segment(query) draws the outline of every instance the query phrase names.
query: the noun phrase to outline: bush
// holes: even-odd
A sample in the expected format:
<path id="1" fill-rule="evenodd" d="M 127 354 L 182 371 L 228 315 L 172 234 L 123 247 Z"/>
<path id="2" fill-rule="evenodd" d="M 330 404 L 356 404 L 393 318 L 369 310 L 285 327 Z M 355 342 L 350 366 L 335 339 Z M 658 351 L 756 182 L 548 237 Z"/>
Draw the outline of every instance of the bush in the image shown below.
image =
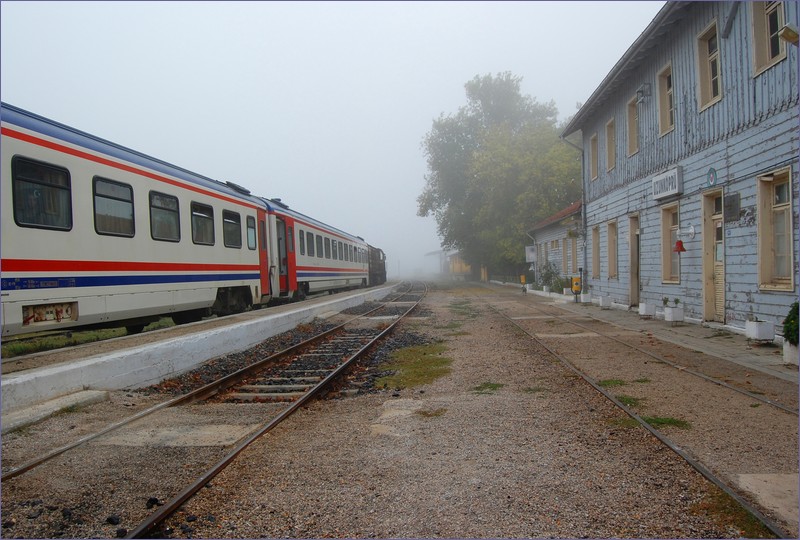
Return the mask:
<path id="1" fill-rule="evenodd" d="M 798 302 L 794 302 L 791 306 L 783 324 L 783 335 L 786 340 L 794 346 L 798 346 L 798 314 L 799 306 Z"/>

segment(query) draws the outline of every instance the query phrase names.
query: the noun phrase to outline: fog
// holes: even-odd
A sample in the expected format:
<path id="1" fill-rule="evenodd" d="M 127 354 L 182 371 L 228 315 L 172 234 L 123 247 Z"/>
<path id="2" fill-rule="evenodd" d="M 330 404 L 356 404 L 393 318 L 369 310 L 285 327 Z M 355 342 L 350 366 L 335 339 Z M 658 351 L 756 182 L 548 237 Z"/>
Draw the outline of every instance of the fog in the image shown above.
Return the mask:
<path id="1" fill-rule="evenodd" d="M 3 101 L 212 178 L 235 182 L 260 195 L 281 199 L 293 209 L 361 237 L 387 252 L 389 277 L 418 276 L 439 270 L 439 257 L 425 255 L 441 249 L 434 219 L 417 217 L 417 199 L 425 184 L 426 160 L 420 144 L 437 116 L 454 113 L 466 103 L 464 84 L 477 75 L 507 72 L 523 78 L 522 92 L 542 103 L 554 101 L 562 120 L 574 114 L 656 14 L 664 2 L 3 2 L 0 6 L 0 97 Z"/>

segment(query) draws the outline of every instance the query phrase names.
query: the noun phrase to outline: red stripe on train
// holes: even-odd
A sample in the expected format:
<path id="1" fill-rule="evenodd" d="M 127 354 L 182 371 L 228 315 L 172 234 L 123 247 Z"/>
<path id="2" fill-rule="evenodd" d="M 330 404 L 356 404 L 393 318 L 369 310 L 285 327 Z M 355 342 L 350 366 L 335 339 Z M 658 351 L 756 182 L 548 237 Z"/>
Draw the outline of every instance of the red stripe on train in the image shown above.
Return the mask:
<path id="1" fill-rule="evenodd" d="M 259 271 L 259 265 L 229 264 L 180 263 L 145 262 L 123 261 L 90 261 L 7 259 L 1 259 L 0 268 L 4 272 L 138 272 L 157 271 L 161 272 L 170 271 L 174 272 L 181 271 L 191 272 L 204 271 Z"/>

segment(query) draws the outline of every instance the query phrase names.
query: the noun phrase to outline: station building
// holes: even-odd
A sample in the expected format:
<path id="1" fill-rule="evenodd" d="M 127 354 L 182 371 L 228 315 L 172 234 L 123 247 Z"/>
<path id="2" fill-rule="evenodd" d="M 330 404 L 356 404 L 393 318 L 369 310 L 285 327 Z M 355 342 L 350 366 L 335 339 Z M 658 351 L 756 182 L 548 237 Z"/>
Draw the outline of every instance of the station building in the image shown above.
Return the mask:
<path id="1" fill-rule="evenodd" d="M 567 207 L 535 224 L 527 234 L 534 242 L 535 255 L 530 262 L 535 262 L 535 270 L 537 274 L 543 273 L 548 265 L 563 278 L 566 278 L 565 287 L 571 277 L 579 277 L 584 267 L 584 250 L 582 216 L 582 201 L 577 201 Z"/>
<path id="2" fill-rule="evenodd" d="M 798 2 L 667 2 L 563 130 L 562 138 L 579 131 L 582 139 L 583 186 L 586 257 L 585 284 L 593 296 L 604 296 L 624 305 L 635 306 L 641 302 L 662 305 L 662 298 L 679 299 L 688 318 L 744 328 L 746 320 L 764 320 L 780 325 L 797 296 L 798 270 L 798 50 L 797 46 Z"/>

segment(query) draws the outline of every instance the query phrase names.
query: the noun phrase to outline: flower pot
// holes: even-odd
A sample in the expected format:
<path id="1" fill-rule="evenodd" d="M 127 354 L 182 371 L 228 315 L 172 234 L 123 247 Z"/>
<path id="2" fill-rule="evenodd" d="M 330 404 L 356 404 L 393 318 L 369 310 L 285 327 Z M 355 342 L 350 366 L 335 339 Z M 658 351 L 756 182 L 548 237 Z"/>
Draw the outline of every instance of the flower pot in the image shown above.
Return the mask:
<path id="1" fill-rule="evenodd" d="M 580 303 L 591 303 L 591 293 L 581 293 L 580 296 Z"/>
<path id="2" fill-rule="evenodd" d="M 684 308 L 680 307 L 674 307 L 666 306 L 664 309 L 664 317 L 665 321 L 670 322 L 683 322 L 684 318 Z"/>
<path id="3" fill-rule="evenodd" d="M 774 338 L 774 323 L 763 321 L 746 321 L 745 333 L 748 339 L 756 341 L 772 341 Z"/>
<path id="4" fill-rule="evenodd" d="M 547 294 L 551 293 L 550 292 L 550 287 L 548 286 L 543 286 L 543 292 Z"/>
<path id="5" fill-rule="evenodd" d="M 563 295 L 572 295 L 572 289 L 570 288 L 563 288 Z"/>
<path id="6" fill-rule="evenodd" d="M 654 318 L 655 316 L 656 308 L 655 304 L 639 303 L 639 313 L 640 317 L 647 318 Z"/>
<path id="7" fill-rule="evenodd" d="M 792 344 L 787 340 L 784 339 L 783 348 L 783 360 L 785 364 L 792 364 L 797 365 L 799 364 L 798 351 L 798 346 Z"/>
<path id="8" fill-rule="evenodd" d="M 610 309 L 612 301 L 611 297 L 607 296 L 601 296 L 599 299 L 599 304 L 601 309 Z"/>

